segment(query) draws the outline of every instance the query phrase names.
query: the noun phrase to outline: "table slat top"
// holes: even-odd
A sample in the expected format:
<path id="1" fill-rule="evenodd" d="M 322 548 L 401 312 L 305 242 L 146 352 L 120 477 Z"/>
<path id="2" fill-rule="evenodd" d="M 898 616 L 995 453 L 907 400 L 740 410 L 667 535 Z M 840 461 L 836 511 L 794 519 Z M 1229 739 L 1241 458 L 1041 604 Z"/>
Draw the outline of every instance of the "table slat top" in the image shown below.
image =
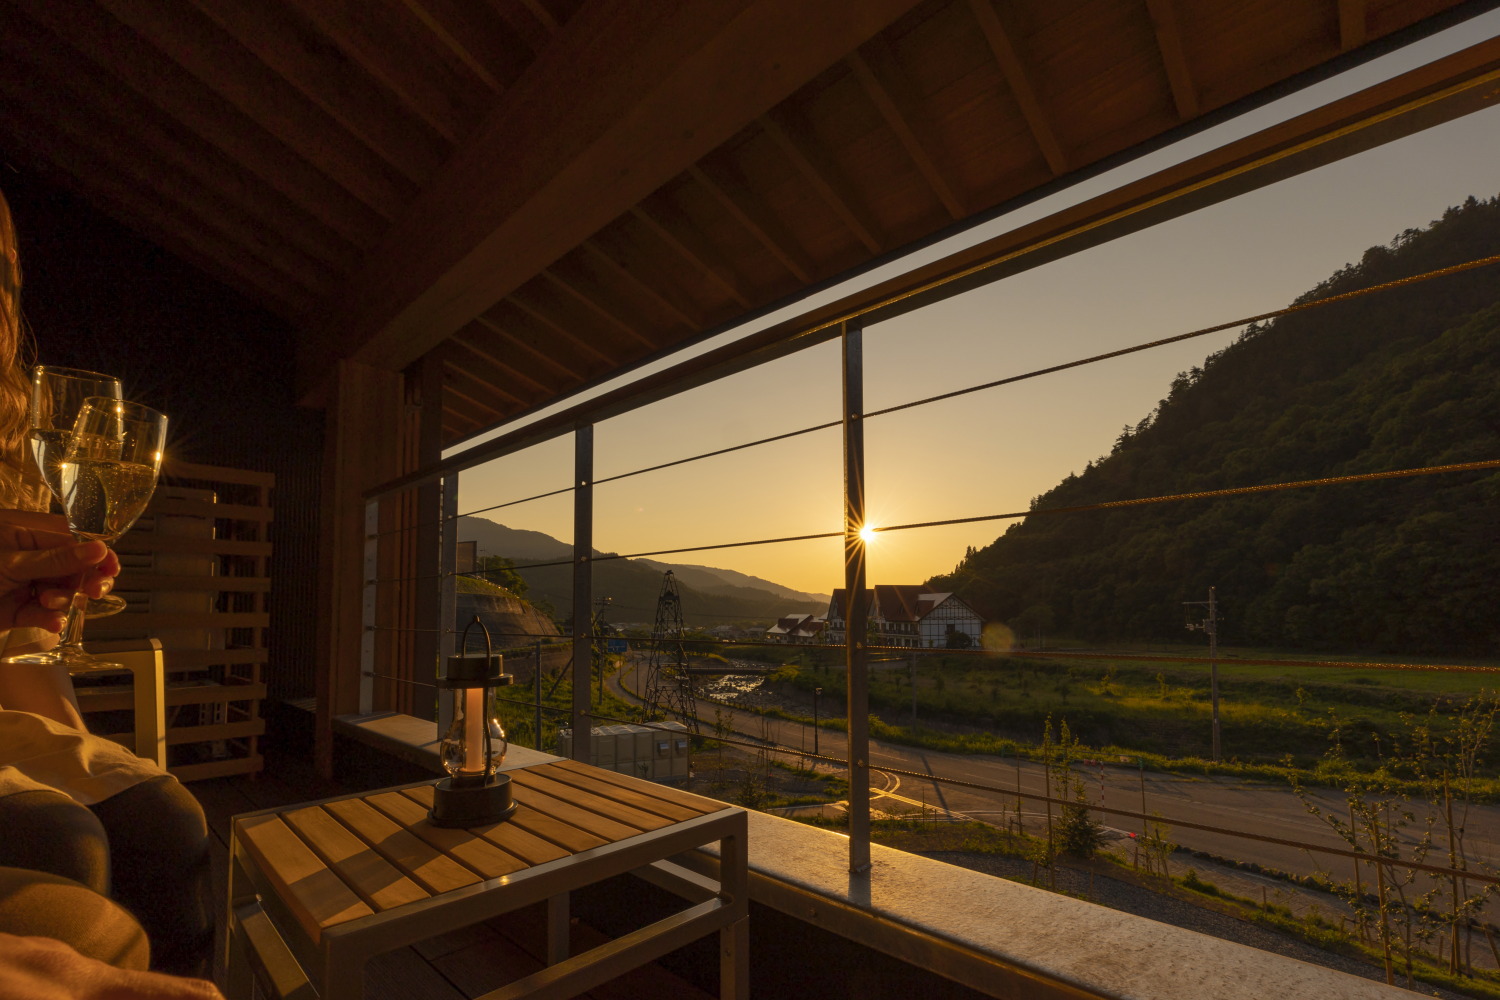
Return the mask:
<path id="1" fill-rule="evenodd" d="M 528 869 L 732 807 L 721 802 L 569 761 L 560 761 L 509 771 L 518 810 L 507 822 L 466 830 L 435 827 L 427 818 L 433 797 L 432 782 L 234 818 L 235 836 L 273 885 L 313 944 L 334 925 Z"/>

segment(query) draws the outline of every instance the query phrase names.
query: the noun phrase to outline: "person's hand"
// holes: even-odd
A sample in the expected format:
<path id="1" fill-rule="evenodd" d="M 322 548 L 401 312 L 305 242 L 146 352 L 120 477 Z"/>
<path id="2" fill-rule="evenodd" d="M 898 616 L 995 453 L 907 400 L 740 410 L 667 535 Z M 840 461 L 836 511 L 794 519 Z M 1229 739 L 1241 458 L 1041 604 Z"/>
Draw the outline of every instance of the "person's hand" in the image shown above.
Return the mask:
<path id="1" fill-rule="evenodd" d="M 28 511 L 0 510 L 0 628 L 33 627 L 59 632 L 76 587 L 91 599 L 101 597 L 111 589 L 120 566 L 114 553 L 102 542 L 76 543 L 61 516 Z"/>
<path id="2" fill-rule="evenodd" d="M 18 936 L 0 933 L 0 997 L 33 1000 L 224 1000 L 219 990 L 209 981 L 141 971 L 123 970 L 83 955 L 62 942 L 50 938 Z"/>

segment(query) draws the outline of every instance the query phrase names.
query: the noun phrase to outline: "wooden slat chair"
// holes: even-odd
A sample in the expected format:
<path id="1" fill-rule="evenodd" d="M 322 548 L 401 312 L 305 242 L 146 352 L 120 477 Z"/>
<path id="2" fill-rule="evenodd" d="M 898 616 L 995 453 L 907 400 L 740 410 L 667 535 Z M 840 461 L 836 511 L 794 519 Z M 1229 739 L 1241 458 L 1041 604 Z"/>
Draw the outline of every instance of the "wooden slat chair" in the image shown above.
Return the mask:
<path id="1" fill-rule="evenodd" d="M 131 746 L 136 755 L 153 761 L 166 769 L 165 679 L 164 662 L 161 641 L 152 639 L 92 640 L 87 643 L 88 650 L 118 664 L 132 675 L 133 732 L 128 734 L 99 733 Z M 81 714 L 113 707 L 110 703 L 115 697 L 112 689 L 74 685 L 74 702 Z M 98 673 L 112 673 L 117 671 L 86 671 L 73 672 L 74 679 Z M 129 735 L 129 740 L 119 738 Z"/>

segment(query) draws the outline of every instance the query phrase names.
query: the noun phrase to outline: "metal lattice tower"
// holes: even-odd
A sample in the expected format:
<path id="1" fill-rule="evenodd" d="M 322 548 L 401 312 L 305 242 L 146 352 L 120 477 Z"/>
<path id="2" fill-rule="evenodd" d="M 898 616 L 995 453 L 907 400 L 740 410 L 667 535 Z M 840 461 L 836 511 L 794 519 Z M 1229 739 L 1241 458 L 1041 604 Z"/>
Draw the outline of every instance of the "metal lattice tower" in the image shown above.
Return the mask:
<path id="1" fill-rule="evenodd" d="M 663 714 L 679 719 L 693 734 L 698 732 L 695 683 L 688 670 L 682 635 L 684 630 L 680 597 L 673 572 L 669 569 L 664 575 L 657 605 L 655 623 L 652 631 L 644 697 L 647 715 L 652 717 Z"/>

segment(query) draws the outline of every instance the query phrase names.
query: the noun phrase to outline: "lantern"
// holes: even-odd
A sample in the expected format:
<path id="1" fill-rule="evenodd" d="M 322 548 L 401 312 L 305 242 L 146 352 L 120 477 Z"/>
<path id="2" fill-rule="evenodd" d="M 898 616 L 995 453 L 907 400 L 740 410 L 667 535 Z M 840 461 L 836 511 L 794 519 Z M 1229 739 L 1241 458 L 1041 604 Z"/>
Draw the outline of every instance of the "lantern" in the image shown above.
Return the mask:
<path id="1" fill-rule="evenodd" d="M 459 654 L 448 659 L 446 674 L 437 680 L 438 688 L 459 691 L 453 722 L 440 743 L 441 760 L 449 776 L 436 782 L 429 820 L 438 827 L 464 828 L 493 824 L 507 819 L 515 810 L 509 776 L 496 772 L 509 746 L 502 726 L 489 712 L 489 689 L 511 684 L 513 677 L 502 672 L 503 657 L 493 654 L 488 630 L 476 615 L 461 637 Z M 482 655 L 467 653 L 468 631 L 477 624 L 484 633 L 485 651 Z"/>

